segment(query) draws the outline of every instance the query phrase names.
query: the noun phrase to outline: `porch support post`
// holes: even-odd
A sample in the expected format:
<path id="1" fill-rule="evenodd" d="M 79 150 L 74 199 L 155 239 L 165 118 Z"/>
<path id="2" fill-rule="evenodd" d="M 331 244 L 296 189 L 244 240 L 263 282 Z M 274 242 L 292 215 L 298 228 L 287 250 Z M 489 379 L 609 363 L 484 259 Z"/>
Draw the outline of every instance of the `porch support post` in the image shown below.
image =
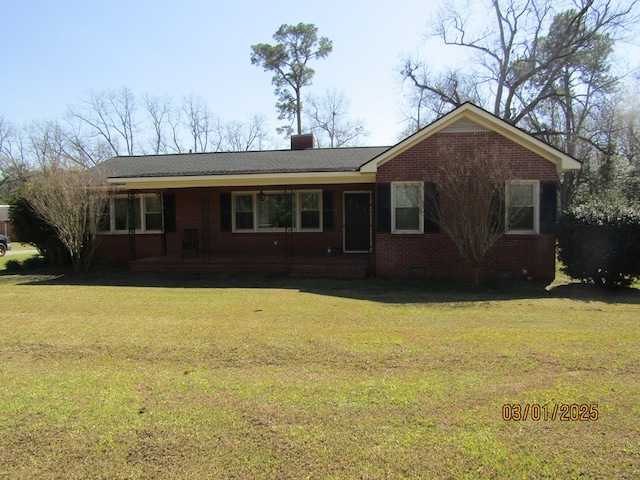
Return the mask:
<path id="1" fill-rule="evenodd" d="M 202 259 L 205 260 L 205 257 L 209 260 L 211 255 L 210 240 L 210 187 L 202 187 L 201 190 L 202 216 Z"/>
<path id="2" fill-rule="evenodd" d="M 134 262 L 137 258 L 136 245 L 136 208 L 135 210 L 136 195 L 135 191 L 131 190 L 128 193 L 127 201 L 128 217 L 128 223 L 129 231 L 128 235 L 129 247 L 129 260 Z"/>
<path id="3" fill-rule="evenodd" d="M 290 221 L 285 226 L 285 258 L 290 261 L 293 259 L 294 247 L 293 224 L 295 217 L 295 212 L 294 205 L 293 196 L 296 192 L 285 187 L 284 191 L 285 199 L 285 208 L 289 216 Z"/>
<path id="4" fill-rule="evenodd" d="M 161 223 L 162 227 L 161 242 L 161 248 L 162 256 L 166 256 L 167 252 L 167 239 L 165 221 L 165 207 L 164 194 L 160 194 L 161 204 Z"/>

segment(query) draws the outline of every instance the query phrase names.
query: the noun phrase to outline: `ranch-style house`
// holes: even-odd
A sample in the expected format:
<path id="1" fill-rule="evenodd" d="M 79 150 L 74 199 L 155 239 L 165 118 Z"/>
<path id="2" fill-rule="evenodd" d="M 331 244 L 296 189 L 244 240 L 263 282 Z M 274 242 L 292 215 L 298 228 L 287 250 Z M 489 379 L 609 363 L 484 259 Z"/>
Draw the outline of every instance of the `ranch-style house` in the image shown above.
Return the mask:
<path id="1" fill-rule="evenodd" d="M 95 257 L 99 261 L 128 263 L 131 272 L 204 273 L 250 273 L 310 276 L 393 276 L 466 277 L 470 273 L 451 239 L 426 216 L 424 194 L 432 181 L 443 145 L 454 144 L 472 149 L 480 138 L 489 143 L 518 176 L 504 187 L 518 192 L 518 208 L 527 212 L 515 223 L 508 218 L 512 205 L 502 205 L 507 230 L 486 256 L 482 269 L 482 277 L 499 277 L 553 279 L 555 271 L 557 188 L 558 174 L 581 167 L 577 160 L 468 102 L 391 147 L 316 148 L 311 135 L 293 136 L 290 150 L 176 154 L 115 157 L 103 163 L 110 184 L 116 189 L 102 223 L 103 235 Z"/>

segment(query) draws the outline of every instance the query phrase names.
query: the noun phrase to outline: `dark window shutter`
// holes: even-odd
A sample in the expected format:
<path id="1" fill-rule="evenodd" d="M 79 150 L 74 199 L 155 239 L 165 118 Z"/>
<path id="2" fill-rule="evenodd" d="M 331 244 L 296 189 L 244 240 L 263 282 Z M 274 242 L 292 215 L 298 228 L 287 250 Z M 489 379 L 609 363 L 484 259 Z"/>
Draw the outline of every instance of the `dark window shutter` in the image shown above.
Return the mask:
<path id="1" fill-rule="evenodd" d="M 438 233 L 440 230 L 437 215 L 439 215 L 439 202 L 440 202 L 437 184 L 432 182 L 426 182 L 424 188 L 424 229 L 425 233 Z"/>
<path id="2" fill-rule="evenodd" d="M 335 227 L 335 223 L 334 219 L 335 215 L 335 204 L 334 202 L 335 192 L 330 190 L 326 190 L 322 192 L 323 210 L 323 230 L 333 230 Z"/>
<path id="3" fill-rule="evenodd" d="M 377 232 L 382 233 L 387 233 L 391 232 L 391 187 L 390 183 L 381 183 L 376 185 L 377 226 Z"/>
<path id="4" fill-rule="evenodd" d="M 554 181 L 540 182 L 540 233 L 556 233 L 557 202 L 557 182 Z"/>
<path id="5" fill-rule="evenodd" d="M 175 195 L 169 194 L 164 194 L 163 197 L 164 226 L 164 232 L 176 232 L 176 216 Z"/>
<path id="6" fill-rule="evenodd" d="M 230 192 L 220 193 L 220 230 L 227 232 L 232 230 L 232 196 Z"/>

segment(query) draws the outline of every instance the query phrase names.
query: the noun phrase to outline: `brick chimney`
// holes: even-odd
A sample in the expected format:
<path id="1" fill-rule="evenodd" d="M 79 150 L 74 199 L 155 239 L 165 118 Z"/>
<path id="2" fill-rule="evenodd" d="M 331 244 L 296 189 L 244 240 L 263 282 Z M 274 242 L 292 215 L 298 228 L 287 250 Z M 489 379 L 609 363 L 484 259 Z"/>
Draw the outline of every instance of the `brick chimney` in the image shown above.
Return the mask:
<path id="1" fill-rule="evenodd" d="M 315 148 L 315 139 L 313 134 L 303 134 L 299 135 L 291 135 L 291 150 L 300 150 L 311 149 Z"/>

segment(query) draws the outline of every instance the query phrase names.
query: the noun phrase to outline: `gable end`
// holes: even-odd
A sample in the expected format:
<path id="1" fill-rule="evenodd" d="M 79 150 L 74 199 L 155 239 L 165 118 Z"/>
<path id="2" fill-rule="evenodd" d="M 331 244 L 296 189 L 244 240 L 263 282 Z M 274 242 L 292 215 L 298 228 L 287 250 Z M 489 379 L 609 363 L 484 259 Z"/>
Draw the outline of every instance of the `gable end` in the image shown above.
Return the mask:
<path id="1" fill-rule="evenodd" d="M 360 171 L 364 173 L 376 173 L 379 167 L 433 135 L 440 132 L 471 133 L 492 131 L 522 146 L 554 164 L 558 173 L 580 169 L 580 162 L 568 155 L 482 109 L 470 103 L 465 103 L 417 132 L 361 166 Z"/>
<path id="2" fill-rule="evenodd" d="M 441 132 L 446 133 L 468 133 L 489 132 L 489 129 L 469 119 L 464 118 L 455 122 L 441 130 Z"/>

